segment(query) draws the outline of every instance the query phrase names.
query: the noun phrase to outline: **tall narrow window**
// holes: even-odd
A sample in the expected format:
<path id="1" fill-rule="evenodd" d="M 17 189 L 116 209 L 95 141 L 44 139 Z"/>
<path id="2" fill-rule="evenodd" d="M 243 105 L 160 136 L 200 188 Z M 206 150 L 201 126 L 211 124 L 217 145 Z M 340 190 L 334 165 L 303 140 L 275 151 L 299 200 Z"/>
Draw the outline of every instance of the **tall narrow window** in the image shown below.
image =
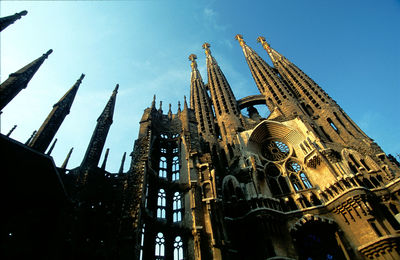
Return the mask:
<path id="1" fill-rule="evenodd" d="M 165 259 L 165 241 L 163 233 L 159 232 L 156 237 L 155 242 L 155 259 L 157 260 L 161 260 Z"/>
<path id="2" fill-rule="evenodd" d="M 181 195 L 179 192 L 175 192 L 174 194 L 173 201 L 173 222 L 178 222 L 182 220 L 182 216 L 181 209 L 182 208 Z"/>
<path id="3" fill-rule="evenodd" d="M 167 161 L 166 157 L 162 156 L 161 158 L 160 156 L 159 171 L 159 177 L 164 178 L 168 177 L 167 176 L 167 169 L 166 171 L 167 165 Z"/>
<path id="4" fill-rule="evenodd" d="M 142 260 L 143 258 L 143 254 L 144 240 L 145 228 L 145 224 L 143 224 L 141 232 L 141 238 L 140 249 L 140 253 L 139 260 Z"/>
<path id="5" fill-rule="evenodd" d="M 327 118 L 327 120 L 331 127 L 338 133 L 339 133 L 339 131 L 335 124 L 333 122 L 330 118 Z"/>
<path id="6" fill-rule="evenodd" d="M 174 156 L 172 162 L 172 181 L 180 180 L 179 179 L 179 158 L 178 156 Z"/>
<path id="7" fill-rule="evenodd" d="M 301 172 L 300 175 L 300 177 L 303 183 L 305 188 L 310 189 L 308 188 L 312 188 L 312 186 L 305 173 L 303 172 Z"/>
<path id="8" fill-rule="evenodd" d="M 166 194 L 164 189 L 160 189 L 158 193 L 157 206 L 157 218 L 160 218 L 165 219 L 166 209 Z"/>
<path id="9" fill-rule="evenodd" d="M 174 260 L 182 260 L 184 259 L 183 254 L 183 245 L 182 238 L 179 236 L 178 235 L 175 239 L 174 244 Z"/>

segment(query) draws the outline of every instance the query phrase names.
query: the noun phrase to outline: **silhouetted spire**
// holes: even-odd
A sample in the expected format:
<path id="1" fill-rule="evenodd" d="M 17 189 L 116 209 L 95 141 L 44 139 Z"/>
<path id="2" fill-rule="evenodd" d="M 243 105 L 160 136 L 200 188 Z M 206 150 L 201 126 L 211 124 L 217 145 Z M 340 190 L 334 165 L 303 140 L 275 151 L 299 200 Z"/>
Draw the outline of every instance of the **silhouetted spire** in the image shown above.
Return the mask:
<path id="1" fill-rule="evenodd" d="M 50 157 L 52 150 L 53 150 L 58 139 L 56 138 L 50 148 L 48 152 L 47 151 L 47 155 L 49 155 Z"/>
<path id="2" fill-rule="evenodd" d="M 8 132 L 6 136 L 9 137 L 14 130 L 16 129 L 17 125 L 14 125 L 10 131 Z"/>
<path id="3" fill-rule="evenodd" d="M 66 93 L 53 107 L 52 111 L 49 114 L 45 120 L 30 144 L 30 147 L 40 152 L 44 153 L 57 132 L 66 116 L 68 115 L 73 102 L 79 87 L 85 75 L 83 73 L 77 81 Z"/>
<path id="4" fill-rule="evenodd" d="M 172 119 L 172 113 L 171 104 L 169 104 L 168 118 L 171 119 Z"/>
<path id="5" fill-rule="evenodd" d="M 121 162 L 120 168 L 118 173 L 121 174 L 123 173 L 123 170 L 126 156 L 126 152 L 124 152 Z"/>
<path id="6" fill-rule="evenodd" d="M 117 84 L 111 96 L 102 113 L 97 120 L 97 124 L 93 133 L 83 160 L 81 164 L 81 170 L 85 170 L 89 168 L 97 167 L 99 162 L 104 145 L 111 125 L 113 121 L 113 116 L 117 93 L 119 85 Z"/>
<path id="7" fill-rule="evenodd" d="M 151 103 L 151 108 L 152 110 L 155 109 L 156 95 L 154 95 L 153 98 L 152 105 Z"/>
<path id="8" fill-rule="evenodd" d="M 72 147 L 68 153 L 67 156 L 62 165 L 61 168 L 65 170 L 69 160 L 74 148 Z"/>
<path id="9" fill-rule="evenodd" d="M 0 85 L 0 111 L 24 88 L 26 88 L 28 83 L 37 71 L 44 61 L 52 52 L 50 49 L 48 52 L 44 54 L 39 58 L 24 67 L 16 72 L 9 75 L 9 78 Z"/>
<path id="10" fill-rule="evenodd" d="M 158 111 L 162 114 L 163 113 L 162 106 L 162 101 L 160 101 L 159 106 L 159 110 Z"/>
<path id="11" fill-rule="evenodd" d="M 107 148 L 106 151 L 105 155 L 101 168 L 103 170 L 105 170 L 106 165 L 109 153 L 109 148 Z"/>
<path id="12" fill-rule="evenodd" d="M 211 106 L 211 102 L 207 92 L 200 73 L 197 67 L 197 61 L 196 63 L 197 55 L 192 54 L 188 57 L 191 62 L 191 66 L 192 70 L 191 75 L 190 91 L 191 95 L 190 100 L 190 107 L 195 111 L 196 120 L 198 123 L 198 131 L 204 135 L 208 135 L 213 139 L 215 135 L 214 122 L 214 117 L 213 112 Z"/>
<path id="13" fill-rule="evenodd" d="M 28 12 L 25 10 L 18 13 L 16 13 L 13 15 L 0 18 L 0 32 L 4 30 L 7 27 L 12 24 L 23 16 L 25 16 Z"/>
<path id="14" fill-rule="evenodd" d="M 29 144 L 36 133 L 37 132 L 35 129 L 29 138 L 26 142 L 25 145 L 28 145 Z"/>

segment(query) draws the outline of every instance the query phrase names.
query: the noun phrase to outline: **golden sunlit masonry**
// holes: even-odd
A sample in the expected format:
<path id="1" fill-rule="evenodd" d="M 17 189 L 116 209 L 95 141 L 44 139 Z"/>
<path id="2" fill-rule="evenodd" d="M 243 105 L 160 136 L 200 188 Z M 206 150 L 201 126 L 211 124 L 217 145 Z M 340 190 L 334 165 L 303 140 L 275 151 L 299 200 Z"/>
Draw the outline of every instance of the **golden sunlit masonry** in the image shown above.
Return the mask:
<path id="1" fill-rule="evenodd" d="M 3 219 L 1 232 L 0 259 L 36 257 L 43 259 L 268 259 L 399 259 L 400 229 L 400 171 L 399 164 L 393 156 L 385 154 L 379 146 L 363 132 L 330 96 L 298 67 L 270 46 L 262 36 L 257 39 L 273 62 L 271 67 L 246 43 L 239 33 L 236 36 L 260 94 L 237 100 L 208 43 L 203 45 L 207 67 L 207 84 L 203 80 L 197 67 L 195 53 L 189 56 L 191 70 L 189 99 L 173 113 L 170 105 L 167 113 L 163 113 L 162 102 L 157 107 L 156 96 L 141 118 L 139 135 L 133 146 L 129 169 L 124 169 L 125 153 L 118 174 L 106 171 L 108 150 L 100 167 L 98 167 L 108 132 L 112 124 L 119 85 L 117 84 L 98 119 L 81 166 L 71 169 L 67 165 L 72 148 L 62 166 L 55 166 L 51 156 L 55 141 L 50 145 L 69 110 L 84 78 L 83 74 L 55 105 L 37 132 L 24 144 L 12 139 L 10 133 L 0 136 L 1 150 L 6 152 L 1 158 L 3 201 Z M 0 104 L 2 109 L 23 89 L 52 52 L 51 50 L 12 75 L 0 85 Z M 1 31 L 27 13 L 22 12 L 0 19 Z M 258 113 L 256 106 L 266 106 L 271 113 L 266 117 Z"/>

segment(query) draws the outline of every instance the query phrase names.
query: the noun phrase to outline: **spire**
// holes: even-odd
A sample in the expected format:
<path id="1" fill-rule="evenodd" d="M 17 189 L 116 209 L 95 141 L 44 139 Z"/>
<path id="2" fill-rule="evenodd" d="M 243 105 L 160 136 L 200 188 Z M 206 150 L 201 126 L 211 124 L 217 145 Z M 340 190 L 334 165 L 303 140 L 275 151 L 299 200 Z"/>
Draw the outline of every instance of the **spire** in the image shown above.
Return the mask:
<path id="1" fill-rule="evenodd" d="M 194 54 L 190 54 L 189 59 L 191 62 L 191 66 L 192 70 L 191 75 L 191 80 L 190 91 L 191 95 L 190 100 L 190 107 L 195 111 L 196 120 L 198 123 L 198 131 L 204 135 L 209 135 L 210 139 L 214 139 L 215 135 L 214 122 L 214 117 L 213 112 L 211 106 L 211 102 L 207 92 L 200 73 L 197 67 L 196 58 L 198 57 Z"/>
<path id="2" fill-rule="evenodd" d="M 8 132 L 6 136 L 9 137 L 10 137 L 10 136 L 15 129 L 16 129 L 17 125 L 14 125 L 10 131 Z"/>
<path id="3" fill-rule="evenodd" d="M 210 44 L 206 43 L 202 45 L 205 50 L 207 67 L 208 81 L 208 86 L 210 90 L 211 95 L 211 99 L 214 106 L 216 117 L 219 126 L 222 131 L 222 138 L 229 138 L 225 140 L 233 141 L 234 137 L 237 133 L 238 129 L 242 127 L 241 123 L 239 119 L 240 112 L 234 95 L 228 82 L 218 64 L 214 58 L 211 54 L 210 48 Z"/>
<path id="4" fill-rule="evenodd" d="M 279 72 L 283 78 L 292 88 L 295 93 L 300 99 L 305 101 L 313 109 L 320 109 L 324 103 L 329 103 L 333 104 L 333 100 L 307 75 L 295 65 L 282 55 L 272 48 L 270 46 L 266 41 L 265 38 L 260 36 L 257 39 L 262 45 L 269 55 L 275 67 Z"/>
<path id="5" fill-rule="evenodd" d="M 179 100 L 178 103 L 178 114 L 181 113 L 181 105 Z"/>
<path id="6" fill-rule="evenodd" d="M 188 110 L 188 105 L 187 104 L 186 97 L 184 94 L 184 109 L 185 111 Z"/>
<path id="7" fill-rule="evenodd" d="M 105 155 L 101 168 L 103 170 L 105 170 L 106 165 L 109 153 L 109 150 L 111 149 L 107 148 L 106 151 Z"/>
<path id="8" fill-rule="evenodd" d="M 38 151 L 44 153 L 60 127 L 65 118 L 69 113 L 73 102 L 79 87 L 85 75 L 83 73 L 76 82 L 66 93 L 53 107 L 52 111 L 51 111 L 33 139 L 29 146 Z"/>
<path id="9" fill-rule="evenodd" d="M 81 170 L 83 171 L 89 168 L 93 168 L 97 166 L 99 162 L 104 145 L 111 125 L 113 121 L 113 115 L 115 106 L 116 98 L 117 93 L 119 85 L 117 84 L 110 98 L 103 111 L 97 120 L 97 123 L 93 133 L 87 149 L 83 160 L 81 164 Z"/>
<path id="10" fill-rule="evenodd" d="M 264 61 L 253 49 L 248 46 L 244 40 L 242 35 L 238 34 L 234 37 L 239 43 L 242 48 L 245 58 L 250 70 L 254 80 L 261 94 L 265 96 L 270 111 L 272 112 L 275 107 L 279 107 L 280 112 L 289 116 L 293 114 L 293 112 L 301 112 L 300 108 L 296 104 L 297 100 L 293 99 L 293 93 L 286 85 L 276 73 L 273 68 Z"/>
<path id="11" fill-rule="evenodd" d="M 152 110 L 155 109 L 156 95 L 154 95 L 153 98 L 152 105 L 151 103 L 151 108 Z"/>
<path id="12" fill-rule="evenodd" d="M 169 104 L 168 117 L 170 119 L 172 119 L 172 114 L 171 103 Z"/>
<path id="13" fill-rule="evenodd" d="M 28 12 L 25 10 L 18 13 L 16 13 L 13 15 L 0 18 L 0 32 L 4 30 L 7 27 L 12 24 L 23 16 L 25 16 Z"/>
<path id="14" fill-rule="evenodd" d="M 329 96 L 324 90 L 299 68 L 282 55 L 275 50 L 266 42 L 265 38 L 260 36 L 257 40 L 260 42 L 269 55 L 275 67 L 284 80 L 291 88 L 297 97 L 306 114 L 313 117 L 317 115 L 317 122 L 322 130 L 318 135 L 326 137 L 325 130 L 328 135 L 336 135 L 338 134 L 337 130 L 343 133 L 340 138 L 346 145 L 354 140 L 358 141 L 368 137 Z"/>
<path id="15" fill-rule="evenodd" d="M 121 165 L 118 173 L 121 174 L 123 173 L 123 169 L 125 161 L 126 156 L 126 152 L 124 152 L 121 162 Z"/>
<path id="16" fill-rule="evenodd" d="M 26 142 L 25 145 L 28 145 L 29 144 L 36 133 L 37 132 L 35 129 L 29 138 Z"/>
<path id="17" fill-rule="evenodd" d="M 162 106 L 162 101 L 160 101 L 159 106 L 159 110 L 158 111 L 162 114 L 163 113 Z"/>
<path id="18" fill-rule="evenodd" d="M 9 78 L 0 85 L 0 111 L 23 89 L 27 87 L 27 85 L 31 79 L 38 70 L 44 61 L 52 52 L 51 48 L 47 53 L 44 54 L 39 58 L 24 67 L 16 72 L 9 75 Z"/>
<path id="19" fill-rule="evenodd" d="M 63 163 L 61 167 L 61 169 L 64 169 L 65 170 L 69 160 L 74 148 L 72 147 L 68 153 L 66 158 Z"/>
<path id="20" fill-rule="evenodd" d="M 55 146 L 55 144 L 56 144 L 58 139 L 56 138 L 50 148 L 48 152 L 47 153 L 48 156 L 50 156 L 52 151 L 53 151 L 53 150 Z"/>

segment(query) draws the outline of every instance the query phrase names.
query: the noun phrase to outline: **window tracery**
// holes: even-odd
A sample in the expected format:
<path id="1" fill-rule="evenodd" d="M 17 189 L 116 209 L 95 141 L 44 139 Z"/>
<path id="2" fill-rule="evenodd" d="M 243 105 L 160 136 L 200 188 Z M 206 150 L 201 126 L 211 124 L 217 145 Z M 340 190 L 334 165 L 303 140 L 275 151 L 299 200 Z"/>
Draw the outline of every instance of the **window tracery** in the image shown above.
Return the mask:
<path id="1" fill-rule="evenodd" d="M 181 237 L 179 236 L 178 235 L 175 239 L 174 244 L 174 260 L 182 260 L 184 259 L 183 254 L 183 242 Z"/>
<path id="2" fill-rule="evenodd" d="M 173 201 L 173 222 L 178 222 L 182 220 L 182 211 L 181 213 L 182 206 L 181 195 L 179 192 L 175 192 L 174 194 Z"/>
<path id="3" fill-rule="evenodd" d="M 290 177 L 290 180 L 295 191 L 303 190 L 304 189 L 308 189 L 312 188 L 312 185 L 307 176 L 303 170 L 301 165 L 298 163 L 294 161 L 289 161 L 287 164 L 287 170 Z"/>
<path id="4" fill-rule="evenodd" d="M 172 162 L 172 181 L 180 180 L 179 179 L 179 172 L 180 168 L 178 167 L 180 167 L 179 162 L 179 158 L 178 156 L 174 156 Z"/>
<path id="5" fill-rule="evenodd" d="M 164 189 L 160 189 L 158 193 L 157 206 L 157 218 L 160 218 L 165 219 L 166 215 L 166 194 Z"/>
<path id="6" fill-rule="evenodd" d="M 156 237 L 155 242 L 155 259 L 157 260 L 161 260 L 165 259 L 165 239 L 163 233 L 159 232 Z"/>
<path id="7" fill-rule="evenodd" d="M 288 146 L 288 145 L 281 141 L 271 140 L 269 140 L 263 143 L 261 152 L 263 156 L 267 159 L 271 161 L 280 161 L 286 159 L 289 155 L 290 150 Z"/>

